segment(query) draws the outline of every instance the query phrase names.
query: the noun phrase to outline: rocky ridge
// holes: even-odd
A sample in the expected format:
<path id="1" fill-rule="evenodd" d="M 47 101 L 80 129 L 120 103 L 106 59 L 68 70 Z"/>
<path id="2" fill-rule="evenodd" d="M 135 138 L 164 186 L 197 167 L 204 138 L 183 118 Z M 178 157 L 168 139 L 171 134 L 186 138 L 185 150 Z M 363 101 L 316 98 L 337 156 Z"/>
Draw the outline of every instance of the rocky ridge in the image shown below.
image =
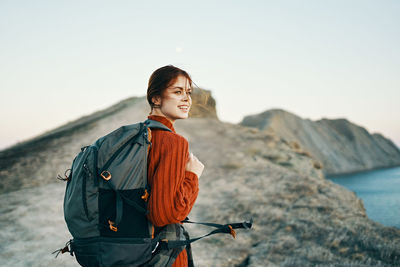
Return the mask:
<path id="1" fill-rule="evenodd" d="M 393 142 L 382 135 L 378 133 L 370 134 L 366 129 L 351 122 L 346 119 L 323 119 L 315 121 L 305 119 L 283 110 L 277 109 L 272 109 L 256 115 L 246 116 L 240 124 L 244 126 L 253 127 L 263 130 L 267 130 L 272 131 L 286 140 L 295 148 L 304 153 L 308 153 L 315 158 L 321 161 L 323 166 L 323 170 L 326 175 L 333 175 L 374 169 L 379 168 L 398 166 L 400 165 L 400 150 Z"/>

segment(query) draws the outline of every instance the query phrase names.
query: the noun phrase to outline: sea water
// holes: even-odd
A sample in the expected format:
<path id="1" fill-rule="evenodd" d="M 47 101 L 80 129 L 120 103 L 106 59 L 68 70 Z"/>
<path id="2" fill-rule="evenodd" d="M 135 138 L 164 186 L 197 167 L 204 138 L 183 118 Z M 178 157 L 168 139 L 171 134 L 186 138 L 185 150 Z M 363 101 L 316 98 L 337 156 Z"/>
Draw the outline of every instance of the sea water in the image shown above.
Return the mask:
<path id="1" fill-rule="evenodd" d="M 358 197 L 363 200 L 366 211 L 369 218 L 384 225 L 400 228 L 400 167 L 393 168 L 390 168 L 337 176 L 327 177 L 334 182 L 345 187 L 350 190 L 356 193 Z"/>

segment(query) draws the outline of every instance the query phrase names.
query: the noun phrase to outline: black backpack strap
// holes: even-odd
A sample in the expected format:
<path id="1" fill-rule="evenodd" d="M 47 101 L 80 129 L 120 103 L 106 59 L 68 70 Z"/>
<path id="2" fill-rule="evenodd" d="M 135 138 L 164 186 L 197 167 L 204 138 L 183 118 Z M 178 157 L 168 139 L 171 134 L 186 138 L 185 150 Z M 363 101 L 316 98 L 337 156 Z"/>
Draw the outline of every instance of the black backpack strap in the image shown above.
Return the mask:
<path id="1" fill-rule="evenodd" d="M 123 213 L 123 201 L 121 195 L 122 194 L 116 194 L 116 211 L 115 224 L 118 225 L 121 221 Z"/>
<path id="2" fill-rule="evenodd" d="M 194 263 L 192 253 L 191 244 L 187 244 L 185 250 L 186 248 L 188 263 L 188 267 L 194 267 Z M 189 234 L 184 228 L 183 230 L 183 235 L 185 236 L 186 240 L 189 240 L 190 238 Z"/>
<path id="3" fill-rule="evenodd" d="M 191 239 L 185 240 L 161 240 L 159 245 L 161 249 L 171 249 L 182 246 L 186 246 L 194 242 L 203 238 L 214 234 L 221 233 L 231 234 L 234 238 L 236 237 L 236 233 L 234 229 L 249 229 L 252 227 L 253 221 L 251 218 L 249 222 L 246 221 L 241 223 L 220 224 L 195 222 L 189 221 L 187 217 L 182 223 L 188 223 L 199 224 L 213 227 L 218 228 L 203 236 Z"/>

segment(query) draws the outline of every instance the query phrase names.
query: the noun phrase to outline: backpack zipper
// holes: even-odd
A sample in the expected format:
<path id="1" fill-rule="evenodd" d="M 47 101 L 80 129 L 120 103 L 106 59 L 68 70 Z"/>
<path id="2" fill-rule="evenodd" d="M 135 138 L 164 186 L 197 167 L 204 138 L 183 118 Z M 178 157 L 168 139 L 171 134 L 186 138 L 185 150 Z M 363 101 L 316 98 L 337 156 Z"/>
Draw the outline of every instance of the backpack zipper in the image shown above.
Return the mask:
<path id="1" fill-rule="evenodd" d="M 86 161 L 83 165 L 84 170 L 86 175 L 83 177 L 82 182 L 82 197 L 83 205 L 86 216 L 89 222 L 89 216 L 87 203 L 86 198 L 86 180 L 89 175 L 90 178 L 90 171 L 87 166 Z"/>

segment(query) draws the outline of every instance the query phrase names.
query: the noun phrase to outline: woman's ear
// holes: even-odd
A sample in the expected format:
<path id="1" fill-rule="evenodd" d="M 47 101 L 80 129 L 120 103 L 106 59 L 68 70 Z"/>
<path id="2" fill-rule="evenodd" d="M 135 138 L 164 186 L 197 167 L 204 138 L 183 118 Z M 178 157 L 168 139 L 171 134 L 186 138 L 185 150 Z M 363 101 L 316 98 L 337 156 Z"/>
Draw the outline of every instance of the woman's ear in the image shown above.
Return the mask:
<path id="1" fill-rule="evenodd" d="M 155 106 L 161 106 L 161 97 L 159 96 L 156 96 L 152 97 L 152 102 L 154 105 Z"/>

